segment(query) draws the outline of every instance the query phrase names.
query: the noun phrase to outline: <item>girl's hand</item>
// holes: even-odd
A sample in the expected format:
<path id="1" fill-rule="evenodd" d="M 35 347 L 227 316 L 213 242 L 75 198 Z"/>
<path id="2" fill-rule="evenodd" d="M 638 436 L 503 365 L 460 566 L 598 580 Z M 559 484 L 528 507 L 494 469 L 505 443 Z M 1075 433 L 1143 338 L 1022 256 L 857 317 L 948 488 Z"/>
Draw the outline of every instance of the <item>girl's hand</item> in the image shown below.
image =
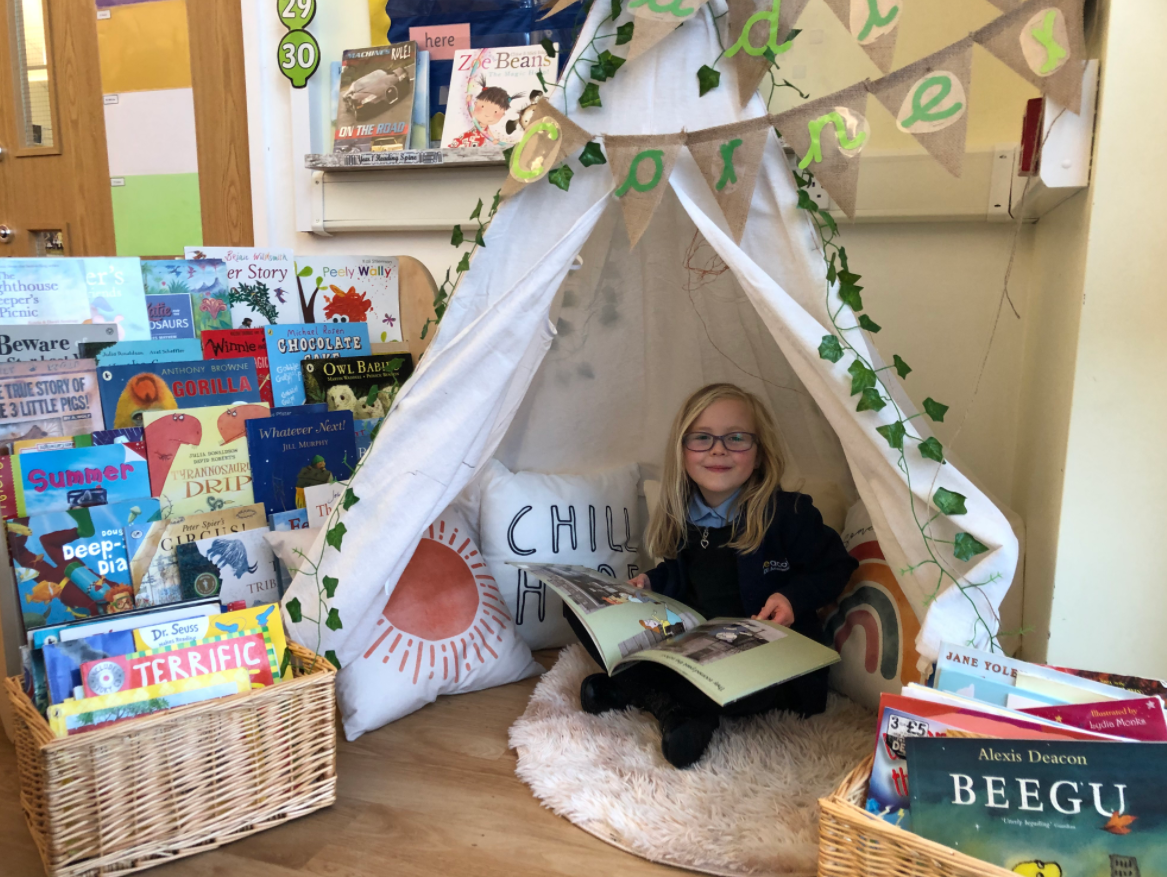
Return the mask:
<path id="1" fill-rule="evenodd" d="M 794 614 L 791 604 L 787 598 L 780 593 L 773 593 L 757 615 L 752 618 L 771 621 L 782 626 L 790 626 L 794 621 Z"/>
<path id="2" fill-rule="evenodd" d="M 627 582 L 634 587 L 641 588 L 651 588 L 650 581 L 647 575 L 643 573 L 631 579 Z"/>

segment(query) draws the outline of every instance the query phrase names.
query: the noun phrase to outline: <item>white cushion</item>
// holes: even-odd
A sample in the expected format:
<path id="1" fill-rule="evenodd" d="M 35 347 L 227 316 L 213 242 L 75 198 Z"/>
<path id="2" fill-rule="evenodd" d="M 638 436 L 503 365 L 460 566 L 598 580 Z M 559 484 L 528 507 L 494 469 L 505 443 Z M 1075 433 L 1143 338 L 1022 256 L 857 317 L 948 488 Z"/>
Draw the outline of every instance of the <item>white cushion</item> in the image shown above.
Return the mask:
<path id="1" fill-rule="evenodd" d="M 537 562 L 584 565 L 626 580 L 644 569 L 639 553 L 642 529 L 638 500 L 639 468 L 635 464 L 590 475 L 550 475 L 527 472 L 513 473 L 496 460 L 490 461 L 483 476 L 480 521 L 483 552 L 490 571 L 500 589 L 522 637 L 532 649 L 558 647 L 576 640 L 562 611 L 562 601 L 541 582 L 506 564 L 510 561 Z"/>

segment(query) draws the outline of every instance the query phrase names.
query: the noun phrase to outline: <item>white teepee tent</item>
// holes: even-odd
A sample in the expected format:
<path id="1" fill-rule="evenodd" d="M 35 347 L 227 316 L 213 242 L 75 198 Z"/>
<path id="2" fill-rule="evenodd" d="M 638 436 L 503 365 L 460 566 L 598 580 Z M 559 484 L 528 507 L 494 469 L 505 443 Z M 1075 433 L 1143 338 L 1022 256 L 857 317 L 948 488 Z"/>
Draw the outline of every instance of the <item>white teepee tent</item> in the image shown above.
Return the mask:
<path id="1" fill-rule="evenodd" d="M 875 429 L 895 420 L 892 408 L 856 413 L 846 359 L 836 363 L 819 358 L 818 345 L 828 330 L 825 269 L 814 229 L 796 204 L 798 196 L 777 138 L 771 134 L 766 145 L 750 215 L 740 246 L 728 235 L 724 218 L 695 162 L 684 149 L 669 180 L 671 188 L 642 238 L 630 251 L 608 167 L 579 168 L 567 192 L 544 182 L 532 185 L 502 205 L 434 340 L 403 390 L 352 487 L 361 501 L 338 514 L 346 529 L 341 552 L 317 540 L 311 559 L 322 557 L 316 577 L 299 574 L 285 598 L 314 609 L 295 623 L 285 612 L 291 637 L 321 652 L 333 650 L 343 666 L 356 658 L 371 639 L 387 592 L 391 592 L 426 528 L 497 454 L 512 469 L 576 472 L 636 461 L 648 473 L 658 466 L 666 432 L 680 400 L 704 382 L 731 380 L 767 398 L 781 428 L 793 477 L 830 482 L 847 498 L 862 497 L 868 508 L 888 562 L 897 572 L 926 558 L 917 524 L 936 514 L 928 500 L 938 486 L 967 496 L 967 514 L 951 519 L 940 516 L 930 530 L 940 540 L 966 531 L 990 549 L 964 564 L 947 555 L 951 569 L 983 587 L 962 590 L 951 586 L 929 603 L 938 578 L 933 567 L 900 577 L 905 591 L 924 623 L 917 646 L 925 657 L 934 657 L 941 639 L 983 644 L 995 632 L 998 607 L 1018 567 L 1019 543 L 1004 513 L 954 466 L 908 453 L 914 513 L 899 455 Z M 621 70 L 603 87 L 603 108 L 578 109 L 579 77 L 564 77 L 571 118 L 593 133 L 644 134 L 700 129 L 765 115 L 760 95 L 740 108 L 733 71 L 724 71 L 721 87 L 699 98 L 694 70 L 721 52 L 709 8 Z M 321 624 L 315 607 L 336 608 L 344 626 L 337 629 Z M 597 3 L 577 44 L 586 47 L 602 17 Z M 893 377 L 886 378 L 905 416 L 916 413 Z M 323 598 L 319 583 L 326 575 L 340 581 L 332 598 Z M 862 332 L 848 337 L 879 361 Z M 924 417 L 911 423 L 928 436 Z M 974 623 L 979 613 L 995 630 Z"/>

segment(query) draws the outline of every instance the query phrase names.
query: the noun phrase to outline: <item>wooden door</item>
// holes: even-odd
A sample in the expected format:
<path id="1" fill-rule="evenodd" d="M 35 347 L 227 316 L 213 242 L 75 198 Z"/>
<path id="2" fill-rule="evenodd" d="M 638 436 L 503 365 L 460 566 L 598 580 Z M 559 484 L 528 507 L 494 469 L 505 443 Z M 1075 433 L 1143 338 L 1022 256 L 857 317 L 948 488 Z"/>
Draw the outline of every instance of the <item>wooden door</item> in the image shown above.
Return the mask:
<path id="1" fill-rule="evenodd" d="M 0 225 L 8 226 L 7 243 L 0 244 L 0 256 L 101 256 L 115 253 L 113 219 L 93 0 L 0 0 L 0 156 Z"/>

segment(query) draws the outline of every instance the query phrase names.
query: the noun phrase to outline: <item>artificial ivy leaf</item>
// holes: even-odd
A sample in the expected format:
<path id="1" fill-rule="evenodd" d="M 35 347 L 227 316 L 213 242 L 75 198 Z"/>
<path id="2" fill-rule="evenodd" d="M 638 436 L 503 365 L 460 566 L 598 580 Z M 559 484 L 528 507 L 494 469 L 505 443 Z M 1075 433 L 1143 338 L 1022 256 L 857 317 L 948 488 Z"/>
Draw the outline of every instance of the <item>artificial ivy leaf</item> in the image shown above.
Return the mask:
<path id="1" fill-rule="evenodd" d="M 930 397 L 924 400 L 923 405 L 928 417 L 935 422 L 943 422 L 945 414 L 950 407 L 939 403 Z"/>
<path id="2" fill-rule="evenodd" d="M 861 276 L 849 271 L 846 267 L 838 274 L 840 283 L 847 285 L 855 285 L 861 278 Z"/>
<path id="3" fill-rule="evenodd" d="M 550 171 L 547 176 L 549 182 L 564 191 L 568 191 L 574 173 L 566 163 Z"/>
<path id="4" fill-rule="evenodd" d="M 777 66 L 777 58 L 773 50 L 767 45 L 762 55 L 768 60 L 771 65 Z"/>
<path id="5" fill-rule="evenodd" d="M 501 198 L 501 188 L 494 193 L 492 205 L 489 212 L 489 217 L 493 217 L 497 211 Z M 514 148 L 513 146 L 508 148 L 509 149 L 503 152 L 509 164 L 510 154 Z"/>
<path id="6" fill-rule="evenodd" d="M 469 217 L 470 220 L 475 220 L 479 219 L 482 209 L 484 205 L 482 199 L 478 199 L 477 205 L 474 210 Z"/>
<path id="7" fill-rule="evenodd" d="M 813 199 L 805 189 L 799 189 L 798 196 L 798 202 L 797 206 L 802 209 L 812 212 L 819 212 L 819 205 Z M 833 273 L 834 269 L 832 264 L 829 273 Z"/>
<path id="8" fill-rule="evenodd" d="M 622 0 L 611 0 L 611 12 L 610 19 L 614 21 L 620 16 L 622 9 Z"/>
<path id="9" fill-rule="evenodd" d="M 476 230 L 474 245 L 481 247 L 485 247 L 484 234 L 484 230 L 481 226 Z"/>
<path id="10" fill-rule="evenodd" d="M 374 383 L 370 388 L 365 401 L 365 404 L 371 408 L 376 400 L 378 392 L 378 387 Z"/>
<path id="11" fill-rule="evenodd" d="M 540 44 L 549 58 L 555 58 L 557 53 L 554 44 L 550 38 L 545 38 L 540 41 Z"/>
<path id="12" fill-rule="evenodd" d="M 512 155 L 515 147 L 512 145 L 503 150 L 503 154 L 504 160 L 509 167 Z M 500 194 L 496 193 L 496 197 L 495 208 L 497 208 L 497 200 Z"/>
<path id="13" fill-rule="evenodd" d="M 699 86 L 699 96 L 703 96 L 710 91 L 718 87 L 720 83 L 720 72 L 707 65 L 704 65 L 698 69 L 697 75 Z"/>
<path id="14" fill-rule="evenodd" d="M 332 599 L 339 582 L 337 578 L 329 576 L 324 576 L 322 582 L 327 598 Z"/>
<path id="15" fill-rule="evenodd" d="M 828 283 L 833 284 L 837 278 L 837 274 L 835 264 L 835 256 L 833 253 L 828 266 L 827 277 Z M 801 197 L 799 206 L 802 207 Z"/>
<path id="16" fill-rule="evenodd" d="M 879 411 L 887 405 L 877 389 L 873 388 L 868 388 L 863 390 L 861 397 L 856 409 L 859 412 L 867 410 Z"/>
<path id="17" fill-rule="evenodd" d="M 598 84 L 594 82 L 589 82 L 584 89 L 579 100 L 580 107 L 601 107 L 602 103 L 600 97 Z"/>
<path id="18" fill-rule="evenodd" d="M 347 529 L 344 523 L 338 522 L 326 533 L 326 543 L 339 551 L 341 548 L 342 541 Z"/>
<path id="19" fill-rule="evenodd" d="M 906 378 L 908 374 L 912 371 L 911 367 L 896 353 L 893 357 L 893 364 L 898 375 L 901 380 Z"/>
<path id="20" fill-rule="evenodd" d="M 302 618 L 301 604 L 298 598 L 293 598 L 285 604 L 285 607 L 291 620 L 295 623 L 301 622 Z"/>
<path id="21" fill-rule="evenodd" d="M 863 287 L 856 286 L 848 284 L 841 284 L 839 290 L 839 298 L 854 311 L 858 312 L 863 309 L 863 304 L 860 293 Z"/>
<path id="22" fill-rule="evenodd" d="M 787 43 L 793 40 L 802 32 L 801 29 L 791 29 L 787 34 L 783 42 L 783 43 Z"/>
<path id="23" fill-rule="evenodd" d="M 982 543 L 970 534 L 964 532 L 960 532 L 956 534 L 954 541 L 954 555 L 961 561 L 970 561 L 974 556 L 988 551 L 988 547 Z"/>
<path id="24" fill-rule="evenodd" d="M 590 141 L 584 148 L 579 158 L 580 163 L 586 167 L 608 163 L 597 141 Z"/>
<path id="25" fill-rule="evenodd" d="M 334 650 L 327 650 L 324 656 L 337 670 L 341 669 L 341 665 Z"/>
<path id="26" fill-rule="evenodd" d="M 336 608 L 331 608 L 324 624 L 331 630 L 334 631 L 344 628 L 338 611 Z"/>
<path id="27" fill-rule="evenodd" d="M 547 93 L 549 90 L 547 83 L 541 70 L 536 72 L 536 76 L 544 93 Z"/>
<path id="28" fill-rule="evenodd" d="M 455 225 L 452 230 L 451 239 L 451 245 L 457 247 L 461 245 L 465 240 L 463 231 L 460 225 Z"/>
<path id="29" fill-rule="evenodd" d="M 919 444 L 919 451 L 922 456 L 940 463 L 944 463 L 943 448 L 940 442 L 934 437 L 930 437 Z"/>
<path id="30" fill-rule="evenodd" d="M 849 271 L 848 259 L 845 247 L 840 246 L 838 250 L 841 267 L 843 271 Z"/>
<path id="31" fill-rule="evenodd" d="M 626 59 L 619 56 L 615 56 L 610 50 L 606 50 L 599 54 L 598 58 L 604 69 L 607 78 L 613 77 L 620 68 L 626 63 Z"/>
<path id="32" fill-rule="evenodd" d="M 881 326 L 874 322 L 870 317 L 864 314 L 859 317 L 859 326 L 864 329 L 872 333 L 877 333 L 881 330 Z M 901 374 L 901 378 L 905 375 Z"/>
<path id="33" fill-rule="evenodd" d="M 306 266 L 297 273 L 297 277 L 307 277 L 311 275 L 313 269 L 309 266 Z"/>
<path id="34" fill-rule="evenodd" d="M 634 22 L 629 22 L 618 27 L 617 30 L 616 45 L 623 45 L 628 43 L 632 40 L 634 29 Z"/>
<path id="35" fill-rule="evenodd" d="M 590 68 L 590 77 L 594 80 L 601 82 L 608 80 L 608 75 L 602 63 L 598 62 L 592 64 Z"/>
<path id="36" fill-rule="evenodd" d="M 857 360 L 849 366 L 848 371 L 852 376 L 851 395 L 856 395 L 865 389 L 875 387 L 876 381 L 876 374 L 861 361 Z"/>
<path id="37" fill-rule="evenodd" d="M 346 511 L 349 509 L 359 501 L 359 497 L 354 492 L 351 487 L 345 489 L 342 501 L 342 509 Z"/>
<path id="38" fill-rule="evenodd" d="M 832 334 L 824 335 L 818 350 L 821 359 L 827 360 L 833 363 L 837 363 L 843 357 L 843 350 L 837 337 Z"/>
<path id="39" fill-rule="evenodd" d="M 933 502 L 942 513 L 950 516 L 968 513 L 965 504 L 966 498 L 965 496 L 942 487 L 936 489 L 933 499 Z"/>
<path id="40" fill-rule="evenodd" d="M 460 274 L 469 270 L 470 266 L 470 254 L 468 251 L 463 253 L 462 258 L 456 267 L 456 271 Z"/>
<path id="41" fill-rule="evenodd" d="M 821 211 L 820 215 L 824 222 L 832 232 L 834 234 L 838 234 L 838 228 L 837 223 L 833 216 L 827 211 Z"/>
<path id="42" fill-rule="evenodd" d="M 884 436 L 891 448 L 903 451 L 903 443 L 906 433 L 904 425 L 902 421 L 898 421 L 892 424 L 877 427 L 877 432 Z"/>

